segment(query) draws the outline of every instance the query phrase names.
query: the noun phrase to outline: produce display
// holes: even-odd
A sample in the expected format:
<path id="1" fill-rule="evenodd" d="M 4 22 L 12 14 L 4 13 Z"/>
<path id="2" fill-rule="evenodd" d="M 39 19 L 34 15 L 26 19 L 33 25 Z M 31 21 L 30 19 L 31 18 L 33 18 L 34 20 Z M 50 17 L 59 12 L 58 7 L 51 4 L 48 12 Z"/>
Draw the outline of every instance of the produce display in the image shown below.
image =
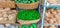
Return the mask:
<path id="1" fill-rule="evenodd" d="M 15 28 L 15 26 L 11 26 L 9 24 L 14 24 L 15 25 L 21 26 L 17 28 L 37 28 L 37 23 L 40 19 L 41 18 L 41 15 L 40 14 L 39 11 L 37 11 L 38 9 L 37 8 L 38 8 L 39 0 L 0 0 L 0 24 L 4 24 L 3 26 L 6 26 L 6 28 Z M 21 9 L 20 11 L 19 9 Z M 6 25 L 7 23 L 8 25 Z M 27 26 L 27 25 L 29 25 Z M 37 10 L 36 10 L 37 9 Z M 19 10 L 19 11 L 18 10 Z M 4 27 L 5 28 L 5 27 Z"/>
<path id="2" fill-rule="evenodd" d="M 17 16 L 18 22 L 21 22 L 22 24 L 26 24 L 38 22 L 40 19 L 40 13 L 38 11 L 34 10 L 22 10 L 18 12 Z"/>
<path id="3" fill-rule="evenodd" d="M 58 28 L 54 25 L 50 25 L 52 26 L 44 26 L 44 28 Z"/>
<path id="4" fill-rule="evenodd" d="M 15 2 L 18 8 L 19 7 L 21 9 L 29 9 L 29 10 L 38 8 L 39 0 L 15 0 Z"/>
<path id="5" fill-rule="evenodd" d="M 0 28 L 60 28 L 60 0 L 0 0 Z"/>
<path id="6" fill-rule="evenodd" d="M 0 8 L 0 23 L 4 23 L 2 24 L 7 23 L 15 23 L 16 21 L 16 17 L 17 11 L 15 10 L 10 10 L 10 8 Z"/>
<path id="7" fill-rule="evenodd" d="M 52 9 L 54 8 L 49 8 L 46 12 L 45 24 L 60 24 L 60 10 L 54 9 L 56 8 Z"/>

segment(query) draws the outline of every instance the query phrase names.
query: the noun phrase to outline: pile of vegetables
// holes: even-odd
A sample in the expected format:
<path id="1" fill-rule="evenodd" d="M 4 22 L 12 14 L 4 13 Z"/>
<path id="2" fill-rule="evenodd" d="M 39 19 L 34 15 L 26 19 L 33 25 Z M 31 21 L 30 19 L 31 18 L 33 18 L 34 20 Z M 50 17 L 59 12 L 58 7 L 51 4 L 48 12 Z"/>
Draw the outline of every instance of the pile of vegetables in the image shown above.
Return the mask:
<path id="1" fill-rule="evenodd" d="M 34 23 L 30 25 L 29 28 L 37 28 L 37 25 Z"/>
<path id="2" fill-rule="evenodd" d="M 37 28 L 37 25 L 34 23 L 28 26 L 26 25 L 22 25 L 22 28 Z"/>
<path id="3" fill-rule="evenodd" d="M 55 8 L 48 8 L 48 10 L 46 12 L 45 24 L 60 24 L 60 10 L 59 10 Z"/>
<path id="4" fill-rule="evenodd" d="M 40 13 L 38 11 L 34 10 L 22 10 L 18 12 L 17 16 L 18 20 L 36 20 L 40 18 Z"/>
<path id="5" fill-rule="evenodd" d="M 7 21 L 15 19 L 17 12 L 16 10 L 10 10 L 10 8 L 0 8 L 0 21 L 4 21 L 2 20 Z"/>
<path id="6" fill-rule="evenodd" d="M 28 4 L 36 2 L 38 2 L 38 0 L 15 0 L 16 3 L 19 3 Z"/>

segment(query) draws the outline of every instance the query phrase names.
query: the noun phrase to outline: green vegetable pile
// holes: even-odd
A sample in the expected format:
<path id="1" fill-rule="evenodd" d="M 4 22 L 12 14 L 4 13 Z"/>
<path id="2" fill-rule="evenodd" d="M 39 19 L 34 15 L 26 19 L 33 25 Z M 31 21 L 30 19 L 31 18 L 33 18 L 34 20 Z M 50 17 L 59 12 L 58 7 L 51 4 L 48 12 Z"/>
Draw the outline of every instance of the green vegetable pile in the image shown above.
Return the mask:
<path id="1" fill-rule="evenodd" d="M 28 28 L 27 25 L 22 25 L 22 28 Z"/>
<path id="2" fill-rule="evenodd" d="M 18 12 L 17 16 L 18 20 L 36 20 L 40 18 L 40 13 L 38 11 L 34 10 L 22 10 Z"/>
<path id="3" fill-rule="evenodd" d="M 38 2 L 38 0 L 15 0 L 16 3 L 19 3 L 28 4 L 36 2 Z"/>
<path id="4" fill-rule="evenodd" d="M 30 25 L 29 28 L 37 28 L 37 25 L 34 23 Z"/>
<path id="5" fill-rule="evenodd" d="M 22 28 L 37 28 L 37 25 L 34 23 L 28 26 L 26 25 L 22 25 Z"/>

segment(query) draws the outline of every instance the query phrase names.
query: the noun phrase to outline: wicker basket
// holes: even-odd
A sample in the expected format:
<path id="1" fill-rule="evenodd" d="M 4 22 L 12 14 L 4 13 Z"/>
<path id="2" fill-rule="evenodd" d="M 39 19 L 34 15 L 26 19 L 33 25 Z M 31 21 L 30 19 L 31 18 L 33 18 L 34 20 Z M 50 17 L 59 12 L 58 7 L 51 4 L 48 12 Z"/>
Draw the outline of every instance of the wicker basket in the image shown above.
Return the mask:
<path id="1" fill-rule="evenodd" d="M 41 19 L 36 19 L 38 20 L 30 20 L 32 21 L 24 20 L 19 20 L 18 22 L 21 24 L 27 24 L 36 23 Z"/>
<path id="2" fill-rule="evenodd" d="M 17 6 L 21 9 L 33 9 L 38 8 L 38 3 L 40 2 L 34 2 L 36 3 L 26 4 L 17 4 Z"/>

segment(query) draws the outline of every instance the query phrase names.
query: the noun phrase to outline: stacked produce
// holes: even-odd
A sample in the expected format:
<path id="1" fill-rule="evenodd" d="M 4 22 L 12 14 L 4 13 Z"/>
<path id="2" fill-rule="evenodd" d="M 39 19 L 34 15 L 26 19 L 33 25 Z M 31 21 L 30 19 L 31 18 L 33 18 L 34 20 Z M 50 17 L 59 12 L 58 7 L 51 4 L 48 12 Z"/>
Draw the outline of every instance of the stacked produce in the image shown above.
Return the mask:
<path id="1" fill-rule="evenodd" d="M 46 12 L 45 24 L 60 24 L 60 10 L 55 9 L 57 8 L 52 9 L 54 8 L 49 8 Z"/>
<path id="2" fill-rule="evenodd" d="M 17 16 L 18 22 L 22 25 L 21 28 L 37 28 L 36 22 L 37 23 L 40 19 L 40 13 L 34 9 L 38 8 L 39 1 L 37 0 L 15 0 L 17 7 L 21 9 L 22 10 L 18 11 Z M 34 23 L 34 24 L 33 25 L 33 23 Z M 27 25 L 28 25 L 28 26 L 27 27 Z"/>
<path id="3" fill-rule="evenodd" d="M 28 27 L 27 25 L 22 25 L 22 27 L 20 28 L 37 28 L 37 26 L 34 22 L 32 25 L 31 23 Z"/>
<path id="4" fill-rule="evenodd" d="M 11 24 L 9 23 L 14 24 L 16 21 L 16 17 L 17 11 L 15 10 L 10 10 L 10 8 L 0 8 L 0 23 L 5 24 L 5 23 L 9 24 L 7 23 Z"/>
<path id="5" fill-rule="evenodd" d="M 29 24 L 38 22 L 40 19 L 40 15 L 38 11 L 34 10 L 22 10 L 18 12 L 17 17 L 18 21 L 22 24 Z"/>
<path id="6" fill-rule="evenodd" d="M 38 7 L 38 5 L 39 1 L 37 0 L 15 0 L 15 1 L 17 5 L 20 9 L 34 9 Z"/>

